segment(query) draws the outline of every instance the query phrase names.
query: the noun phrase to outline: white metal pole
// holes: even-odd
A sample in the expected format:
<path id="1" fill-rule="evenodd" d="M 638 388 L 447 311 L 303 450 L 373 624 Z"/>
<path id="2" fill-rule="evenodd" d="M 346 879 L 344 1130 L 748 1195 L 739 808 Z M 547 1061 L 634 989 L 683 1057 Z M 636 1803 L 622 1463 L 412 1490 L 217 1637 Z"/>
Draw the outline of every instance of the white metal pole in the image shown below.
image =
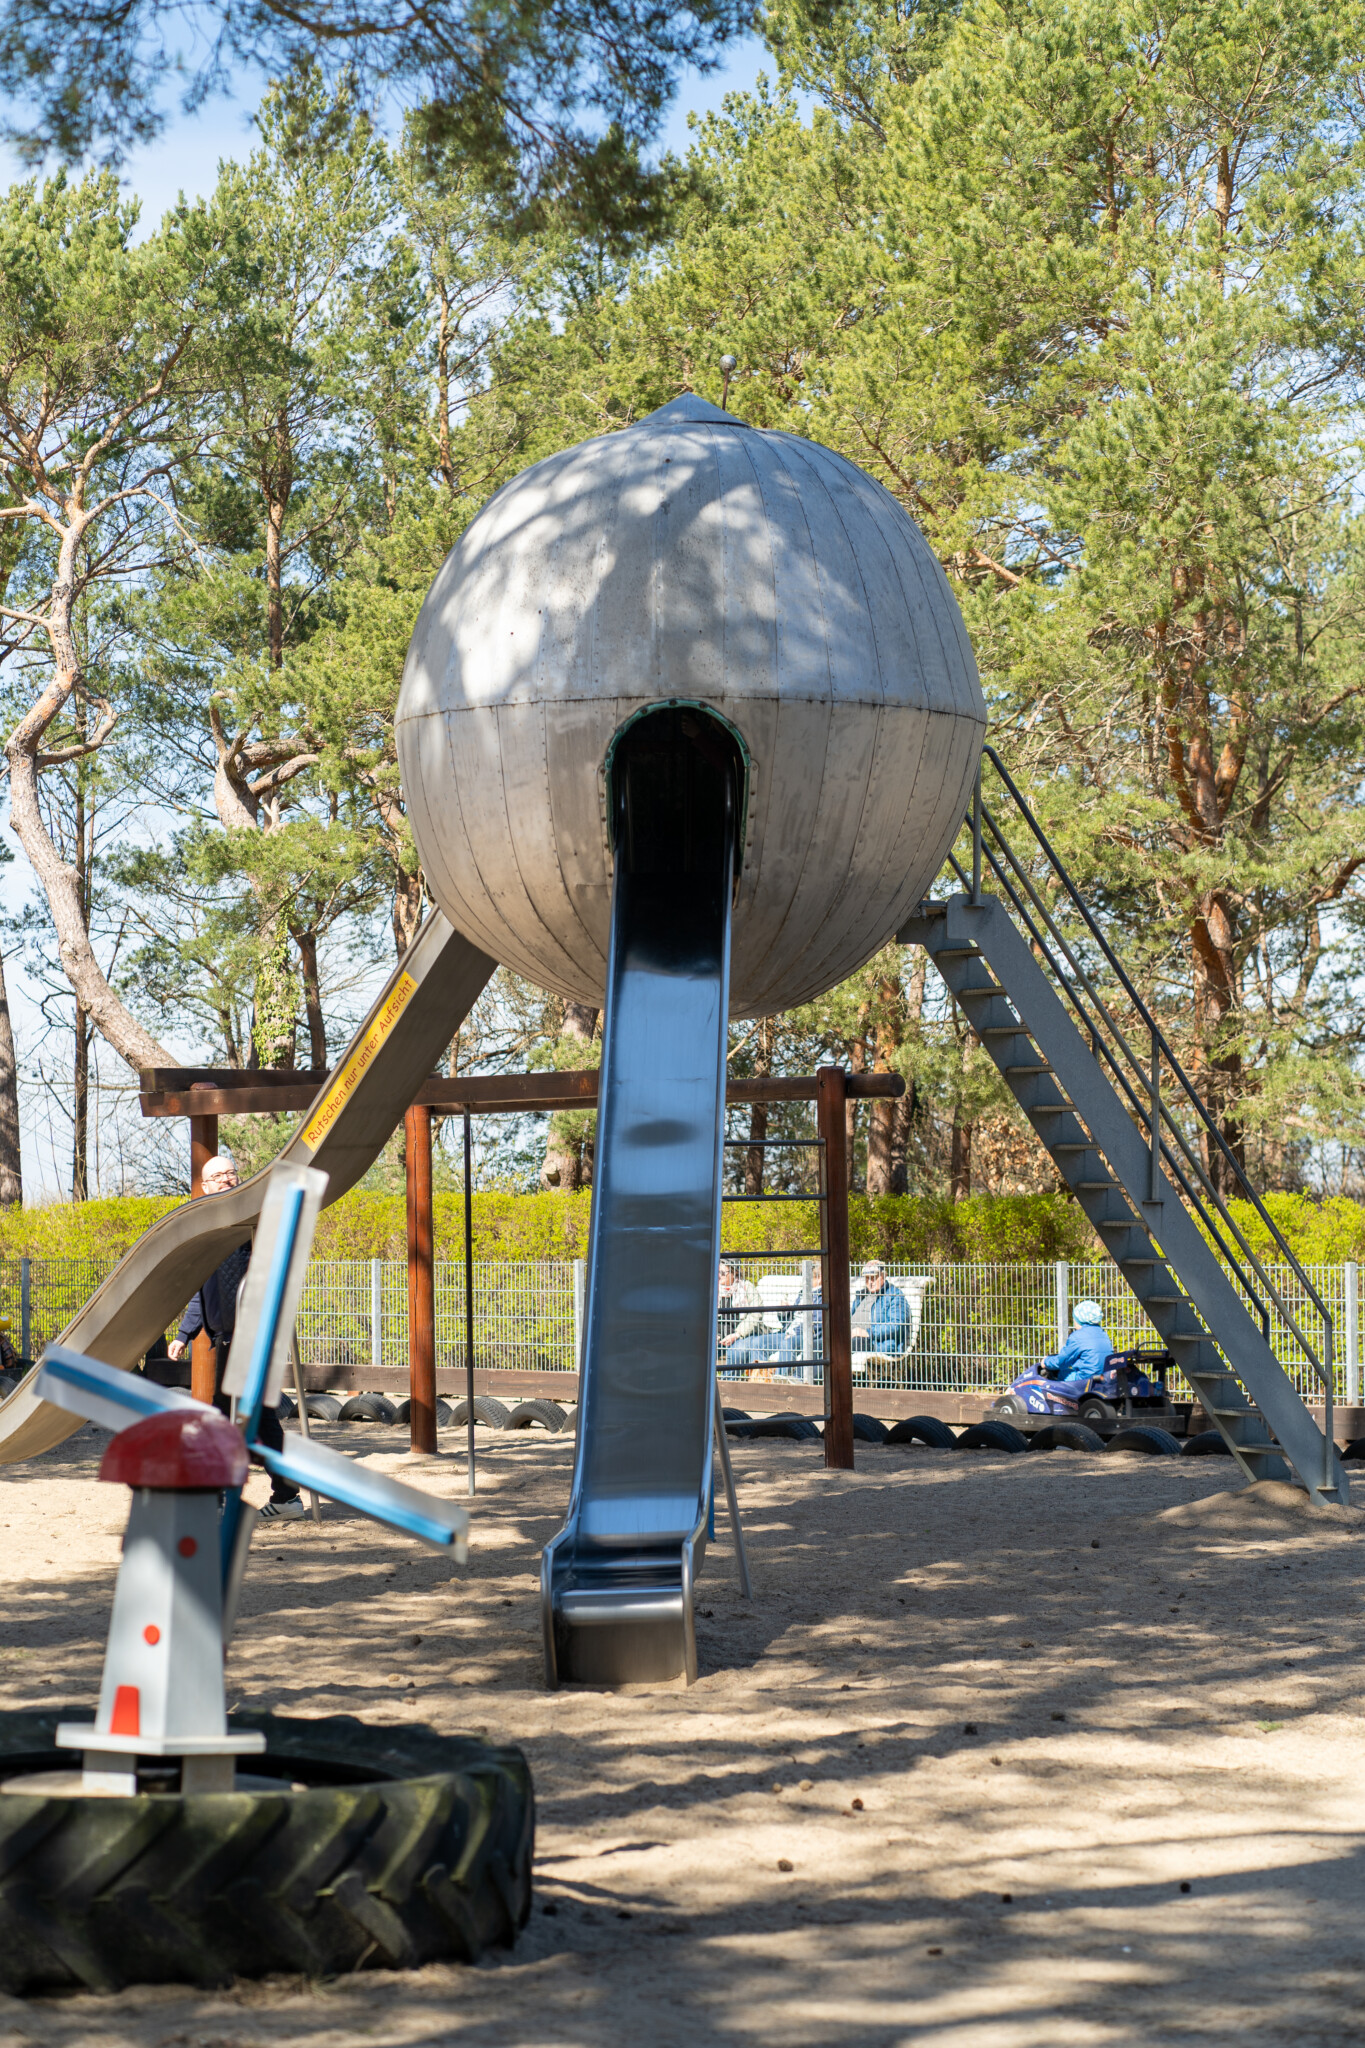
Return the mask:
<path id="1" fill-rule="evenodd" d="M 582 1365 L 583 1321 L 586 1265 L 584 1260 L 580 1258 L 572 1261 L 573 1321 L 573 1342 L 574 1370 L 581 1373 Z"/>
<path id="2" fill-rule="evenodd" d="M 1353 1261 L 1345 1265 L 1345 1304 L 1346 1400 L 1348 1405 L 1358 1405 L 1360 1400 L 1359 1293 L 1359 1264 Z"/>
<path id="3" fill-rule="evenodd" d="M 1069 1334 L 1070 1322 L 1069 1297 L 1069 1267 L 1066 1261 L 1057 1261 L 1055 1267 L 1057 1350 L 1064 1349 Z"/>
<path id="4" fill-rule="evenodd" d="M 803 1367 L 800 1378 L 807 1383 L 813 1383 L 815 1378 L 813 1361 L 815 1356 L 814 1339 L 813 1290 L 813 1261 L 803 1259 L 801 1267 L 802 1286 L 801 1301 L 808 1310 L 801 1315 Z"/>
<path id="5" fill-rule="evenodd" d="M 383 1298 L 382 1261 L 375 1257 L 371 1261 L 371 1298 L 370 1311 L 371 1333 L 371 1363 L 376 1372 L 383 1369 Z"/>

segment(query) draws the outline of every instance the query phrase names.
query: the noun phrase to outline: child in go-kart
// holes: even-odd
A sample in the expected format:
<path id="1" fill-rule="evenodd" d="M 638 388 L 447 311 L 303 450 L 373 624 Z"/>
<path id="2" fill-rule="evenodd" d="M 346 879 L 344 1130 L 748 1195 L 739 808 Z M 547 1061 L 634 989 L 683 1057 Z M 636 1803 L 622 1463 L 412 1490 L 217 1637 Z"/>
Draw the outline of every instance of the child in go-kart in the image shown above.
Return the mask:
<path id="1" fill-rule="evenodd" d="M 1045 1358 L 1041 1368 L 1042 1377 L 1064 1382 L 1067 1394 L 1079 1397 L 1092 1377 L 1104 1372 L 1107 1359 L 1117 1348 L 1102 1326 L 1103 1311 L 1097 1302 L 1086 1299 L 1075 1304 L 1072 1311 L 1073 1327 L 1062 1350 Z"/>

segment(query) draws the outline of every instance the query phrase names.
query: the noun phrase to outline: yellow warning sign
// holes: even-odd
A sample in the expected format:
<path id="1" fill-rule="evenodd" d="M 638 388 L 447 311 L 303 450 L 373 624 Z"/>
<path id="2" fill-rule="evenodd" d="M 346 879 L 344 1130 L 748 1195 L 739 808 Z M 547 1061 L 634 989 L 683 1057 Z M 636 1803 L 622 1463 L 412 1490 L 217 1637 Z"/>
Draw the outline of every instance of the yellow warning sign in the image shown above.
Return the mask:
<path id="1" fill-rule="evenodd" d="M 315 1152 L 336 1121 L 348 1100 L 417 990 L 418 984 L 405 970 L 397 978 L 378 1012 L 329 1085 L 322 1099 L 309 1118 L 301 1133 L 302 1142 Z"/>

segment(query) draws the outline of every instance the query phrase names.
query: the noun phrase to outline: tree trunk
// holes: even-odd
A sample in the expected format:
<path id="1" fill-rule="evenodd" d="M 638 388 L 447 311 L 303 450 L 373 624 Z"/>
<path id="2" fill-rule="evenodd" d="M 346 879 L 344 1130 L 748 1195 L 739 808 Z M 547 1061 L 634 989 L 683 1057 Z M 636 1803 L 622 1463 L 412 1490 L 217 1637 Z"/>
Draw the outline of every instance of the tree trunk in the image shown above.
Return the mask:
<path id="1" fill-rule="evenodd" d="M 72 619 L 74 605 L 73 560 L 81 535 L 65 538 L 53 588 L 52 611 L 48 630 L 54 658 L 51 678 L 40 696 L 15 727 L 6 744 L 11 796 L 11 824 L 45 893 L 56 934 L 60 961 L 77 999 L 104 1040 L 134 1069 L 174 1064 L 168 1052 L 126 1009 L 107 982 L 92 949 L 76 867 L 63 860 L 44 823 L 39 796 L 39 753 L 43 736 L 65 707 L 81 680 Z"/>
<path id="2" fill-rule="evenodd" d="M 851 1099 L 846 1102 L 846 1161 L 847 1185 L 850 1192 L 865 1192 L 866 1178 L 857 1173 L 857 1142 L 860 1101 Z M 867 1051 L 865 1039 L 859 1038 L 848 1045 L 848 1071 L 853 1074 L 867 1071 Z"/>
<path id="3" fill-rule="evenodd" d="M 326 1028 L 321 1002 L 317 950 L 317 933 L 310 930 L 292 932 L 299 953 L 304 984 L 305 1008 L 310 1050 L 310 1066 L 315 1070 L 325 1070 L 328 1063 Z"/>
<path id="4" fill-rule="evenodd" d="M 409 872 L 400 867 L 396 870 L 396 882 L 392 916 L 394 937 L 397 956 L 401 959 L 415 938 L 423 920 L 422 884 L 419 874 Z"/>
<path id="5" fill-rule="evenodd" d="M 450 304 L 448 294 L 442 289 L 440 296 L 440 312 L 436 356 L 438 465 L 446 489 L 453 497 L 456 487 L 450 428 L 449 353 L 450 331 Z"/>
<path id="6" fill-rule="evenodd" d="M 72 1199 L 78 1202 L 89 1199 L 88 1156 L 89 1049 L 90 1043 L 89 1023 L 85 1010 L 78 1004 L 76 1009 L 74 1063 Z"/>
<path id="7" fill-rule="evenodd" d="M 766 1153 L 764 1146 L 769 1126 L 769 1110 L 767 1104 L 756 1102 L 751 1107 L 749 1126 L 750 1149 L 745 1154 L 745 1193 L 750 1196 L 760 1196 L 764 1193 Z M 757 1029 L 754 1071 L 756 1076 L 766 1078 L 771 1074 L 773 1049 L 775 1040 L 775 1018 L 761 1019 Z"/>
<path id="8" fill-rule="evenodd" d="M 17 1067 L 2 956 L 0 956 L 0 1207 L 16 1206 L 22 1202 L 21 1146 L 17 1086 Z"/>
<path id="9" fill-rule="evenodd" d="M 967 1199 L 971 1194 L 971 1163 L 972 1123 L 962 1118 L 960 1110 L 955 1107 L 951 1135 L 950 1171 L 950 1196 L 955 1201 Z"/>
<path id="10" fill-rule="evenodd" d="M 592 1141 L 588 1133 L 591 1126 L 583 1111 L 574 1111 L 552 1117 L 548 1128 L 546 1151 L 540 1177 L 541 1187 L 566 1192 L 578 1192 L 590 1184 L 592 1167 Z M 589 1005 L 566 1000 L 559 1044 L 590 1046 L 596 1026 L 598 1011 Z"/>
<path id="11" fill-rule="evenodd" d="M 263 469 L 261 480 L 266 506 L 266 565 L 268 653 L 271 668 L 277 671 L 284 665 L 284 627 L 282 591 L 284 550 L 284 528 L 292 493 L 293 475 L 292 442 L 287 411 L 282 406 L 276 419 L 274 463 Z"/>
<path id="12" fill-rule="evenodd" d="M 909 1124 L 904 1112 L 905 1098 L 875 1098 L 870 1105 L 866 1187 L 869 1198 L 907 1192 L 905 1151 Z M 887 975 L 878 984 L 874 1031 L 874 1071 L 888 1074 L 896 1071 L 896 1060 L 904 1035 L 905 1004 L 899 976 Z"/>
<path id="13" fill-rule="evenodd" d="M 1227 1042 L 1228 1029 L 1241 1010 L 1241 991 L 1238 984 L 1233 918 L 1222 898 L 1215 892 L 1202 901 L 1191 933 L 1194 970 L 1196 1019 L 1203 1055 L 1198 1084 L 1232 1158 L 1205 1133 L 1200 1134 L 1204 1168 L 1216 1190 L 1224 1197 L 1245 1195 L 1245 1130 L 1240 1108 L 1245 1082 L 1241 1051 Z"/>

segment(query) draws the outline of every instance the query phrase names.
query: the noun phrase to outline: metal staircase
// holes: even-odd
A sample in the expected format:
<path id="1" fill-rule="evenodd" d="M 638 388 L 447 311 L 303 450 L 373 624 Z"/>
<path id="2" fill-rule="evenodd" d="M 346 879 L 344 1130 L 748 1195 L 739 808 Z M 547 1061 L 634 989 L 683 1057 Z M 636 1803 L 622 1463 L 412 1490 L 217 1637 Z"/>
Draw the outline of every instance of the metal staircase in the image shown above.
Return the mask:
<path id="1" fill-rule="evenodd" d="M 1016 856 L 977 786 L 972 806 L 972 875 L 951 860 L 965 893 L 922 905 L 897 938 L 924 947 L 1247 1478 L 1298 1476 L 1313 1498 L 1345 1503 L 1349 1487 L 1333 1441 L 1332 1324 L 1330 1313 L 1261 1204 L 1202 1101 L 993 748 L 984 749 L 1012 810 L 1032 838 L 1027 864 Z M 1254 1205 L 1310 1304 L 1322 1337 L 1314 1344 L 1238 1225 L 1201 1157 L 1201 1137 Z M 1321 1429 L 1270 1344 L 1272 1314 L 1323 1390 L 1325 1429 Z M 1101 971 L 1117 983 L 1119 998 L 1107 1001 L 1097 985 Z M 983 892 L 984 869 L 992 871 L 1002 896 Z M 1129 1039 L 1140 1032 L 1146 1043 L 1140 1058 Z M 1122 1007 L 1126 1031 L 1111 1013 Z"/>

